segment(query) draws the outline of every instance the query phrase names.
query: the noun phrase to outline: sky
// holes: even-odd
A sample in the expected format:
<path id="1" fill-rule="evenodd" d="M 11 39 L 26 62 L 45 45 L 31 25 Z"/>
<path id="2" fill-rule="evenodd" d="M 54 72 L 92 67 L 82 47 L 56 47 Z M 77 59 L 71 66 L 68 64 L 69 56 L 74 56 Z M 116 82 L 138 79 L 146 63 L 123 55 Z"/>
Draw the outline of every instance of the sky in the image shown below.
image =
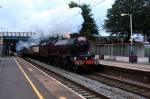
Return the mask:
<path id="1" fill-rule="evenodd" d="M 107 11 L 107 9 L 111 8 L 111 7 L 114 2 L 114 0 L 100 0 L 104 2 L 98 3 L 101 1 L 99 0 L 0 0 L 0 7 L 1 5 L 0 12 L 0 31 L 2 32 L 6 31 L 13 32 L 30 32 L 30 31 L 38 33 L 43 36 L 59 34 L 66 33 L 77 32 L 81 27 L 82 22 L 83 24 L 83 19 L 81 15 L 81 10 L 82 9 L 78 8 L 69 9 L 68 4 L 70 1 L 74 1 L 81 4 L 84 3 L 91 5 L 97 4 L 96 6 L 92 7 L 92 13 L 97 25 L 101 28 L 102 23 L 103 24 Z M 106 35 L 105 31 L 100 31 L 101 36 L 102 35 Z"/>

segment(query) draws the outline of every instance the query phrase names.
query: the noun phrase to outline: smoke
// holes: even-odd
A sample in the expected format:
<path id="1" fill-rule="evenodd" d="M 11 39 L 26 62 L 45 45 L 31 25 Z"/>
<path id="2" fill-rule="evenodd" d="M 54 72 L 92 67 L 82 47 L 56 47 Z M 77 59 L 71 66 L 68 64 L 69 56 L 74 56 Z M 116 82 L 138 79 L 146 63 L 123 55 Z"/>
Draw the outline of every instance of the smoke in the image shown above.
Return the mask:
<path id="1" fill-rule="evenodd" d="M 19 51 L 23 49 L 24 48 L 29 48 L 31 46 L 39 44 L 40 42 L 43 38 L 30 38 L 26 41 L 20 41 L 16 43 L 16 51 Z"/>
<path id="2" fill-rule="evenodd" d="M 81 4 L 86 3 L 92 5 L 100 1 L 98 0 L 81 0 L 83 1 L 75 0 L 1 0 L 0 5 L 2 7 L 0 10 L 1 14 L 0 19 L 0 27 L 4 27 L 6 29 L 2 31 L 6 31 L 8 28 L 8 31 L 15 32 L 33 32 L 37 33 L 36 37 L 32 37 L 31 39 L 35 38 L 35 41 L 39 41 L 50 35 L 60 35 L 65 33 L 79 32 L 77 31 L 81 28 L 81 24 L 83 23 L 83 20 L 81 14 L 78 15 L 70 19 L 70 17 L 71 17 L 81 12 L 81 9 L 77 8 L 69 9 L 67 4 L 71 1 L 74 1 Z M 95 19 L 97 20 L 104 19 L 103 17 L 104 15 L 104 11 L 106 14 L 106 11 L 114 1 L 115 0 L 106 0 L 101 4 L 100 4 L 93 8 L 92 9 L 93 14 Z M 21 46 L 25 45 L 24 46 L 28 47 L 29 44 L 25 42 L 20 43 L 18 42 L 16 49 L 19 48 L 21 49 L 20 45 Z M 28 40 L 29 42 L 34 41 L 34 40 Z M 101 23 L 98 21 L 97 24 Z"/>
<path id="3" fill-rule="evenodd" d="M 33 32 L 37 34 L 35 35 L 27 40 L 28 41 L 19 41 L 16 45 L 16 50 L 19 51 L 23 48 L 27 48 L 33 45 L 37 45 L 39 44 L 41 40 L 46 39 L 50 36 L 63 35 L 67 33 L 78 32 L 82 23 L 83 23 L 83 19 L 81 13 L 81 9 L 79 8 L 73 8 L 69 9 L 67 5 L 63 5 L 63 6 L 58 7 L 54 9 L 43 11 L 39 13 L 40 12 L 31 11 L 22 15 L 24 16 L 22 20 L 17 25 L 17 30 L 20 30 L 28 32 Z"/>

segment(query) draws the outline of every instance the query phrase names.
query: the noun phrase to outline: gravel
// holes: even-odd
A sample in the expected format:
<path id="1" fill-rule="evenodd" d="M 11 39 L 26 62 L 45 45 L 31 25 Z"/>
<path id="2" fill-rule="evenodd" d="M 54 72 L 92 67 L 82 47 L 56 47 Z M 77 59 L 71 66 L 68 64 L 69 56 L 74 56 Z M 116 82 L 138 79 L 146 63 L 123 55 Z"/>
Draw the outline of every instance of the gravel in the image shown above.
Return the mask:
<path id="1" fill-rule="evenodd" d="M 112 99 L 147 99 L 143 97 L 142 96 L 136 95 L 136 94 L 125 91 L 118 88 L 113 87 L 99 82 L 79 75 L 66 71 L 63 70 L 50 65 L 48 65 L 44 63 L 40 62 L 36 60 L 30 59 L 30 61 L 31 61 L 50 70 L 60 75 L 62 75 L 62 76 L 75 82 L 82 85 L 83 86 L 92 90 L 96 92 L 104 95 Z"/>

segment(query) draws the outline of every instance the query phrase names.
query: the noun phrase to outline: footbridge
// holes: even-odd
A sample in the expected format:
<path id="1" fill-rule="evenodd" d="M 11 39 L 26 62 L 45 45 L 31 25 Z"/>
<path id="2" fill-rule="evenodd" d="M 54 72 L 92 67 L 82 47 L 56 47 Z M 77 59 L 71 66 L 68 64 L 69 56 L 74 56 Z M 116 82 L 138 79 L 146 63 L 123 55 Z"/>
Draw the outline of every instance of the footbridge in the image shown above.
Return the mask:
<path id="1" fill-rule="evenodd" d="M 16 50 L 15 51 L 16 43 L 21 40 L 22 41 L 26 41 L 26 40 L 34 35 L 36 35 L 36 33 L 30 32 L 0 32 L 0 55 L 3 56 L 9 55 L 13 54 Z"/>

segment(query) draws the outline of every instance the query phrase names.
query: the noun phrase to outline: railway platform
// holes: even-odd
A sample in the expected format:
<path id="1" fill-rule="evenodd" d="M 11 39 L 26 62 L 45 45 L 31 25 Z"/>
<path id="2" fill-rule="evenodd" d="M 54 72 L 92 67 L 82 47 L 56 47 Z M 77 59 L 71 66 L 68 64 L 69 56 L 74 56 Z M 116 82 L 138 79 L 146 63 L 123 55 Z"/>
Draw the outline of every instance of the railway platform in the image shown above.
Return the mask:
<path id="1" fill-rule="evenodd" d="M 53 78 L 49 76 L 45 73 L 38 69 L 32 66 L 32 64 L 30 64 L 18 58 L 10 57 L 2 57 L 4 58 L 0 58 L 0 99 L 84 99 L 83 97 L 69 89 L 59 82 Z"/>
<path id="2" fill-rule="evenodd" d="M 111 76 L 116 78 L 116 77 L 120 79 L 120 80 L 127 81 L 131 83 L 135 83 L 141 86 L 150 86 L 150 64 L 144 64 L 134 63 L 120 62 L 116 61 L 104 60 L 100 60 L 100 62 L 99 62 L 102 68 L 103 68 L 101 72 L 102 73 L 109 75 L 111 75 Z"/>
<path id="3" fill-rule="evenodd" d="M 108 66 L 116 67 L 126 69 L 134 70 L 146 72 L 150 72 L 150 64 L 142 64 L 134 63 L 120 62 L 116 61 L 104 60 L 99 60 L 99 64 L 103 65 Z"/>

